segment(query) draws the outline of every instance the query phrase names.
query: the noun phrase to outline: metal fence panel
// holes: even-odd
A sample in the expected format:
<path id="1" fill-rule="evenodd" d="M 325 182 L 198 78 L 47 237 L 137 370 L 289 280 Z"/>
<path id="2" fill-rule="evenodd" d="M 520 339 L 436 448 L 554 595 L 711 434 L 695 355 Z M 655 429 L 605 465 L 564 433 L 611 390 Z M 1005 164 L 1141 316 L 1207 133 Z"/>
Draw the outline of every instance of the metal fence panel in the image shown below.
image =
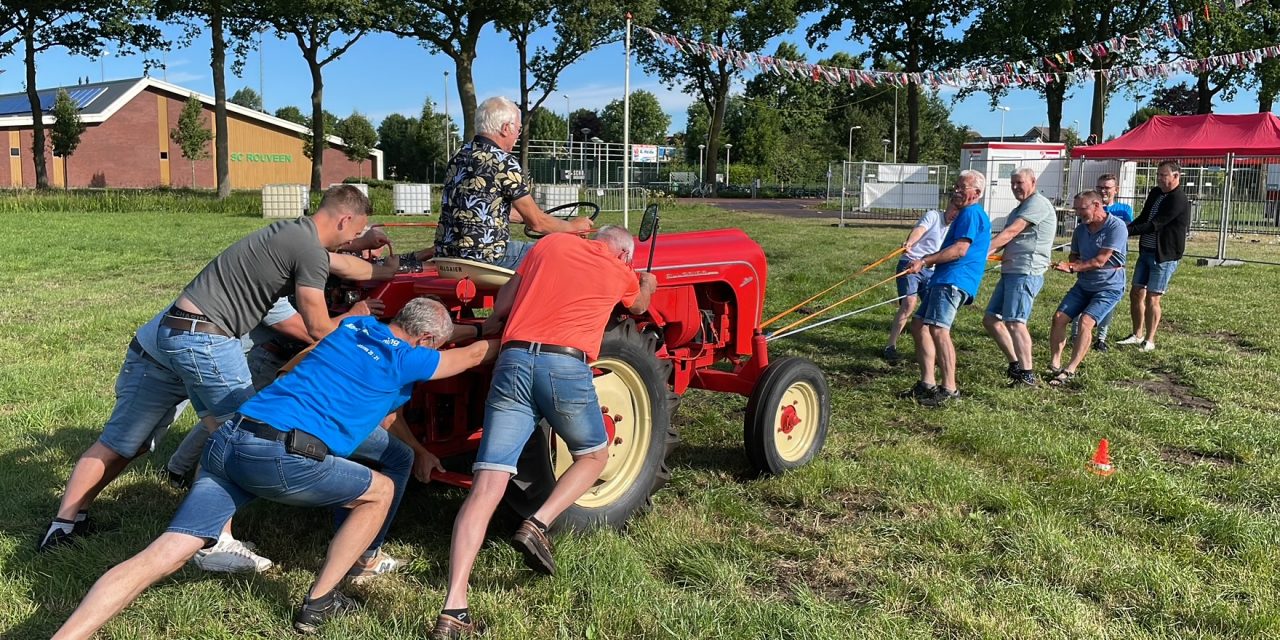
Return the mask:
<path id="1" fill-rule="evenodd" d="M 949 184 L 949 167 L 942 165 L 843 161 L 830 163 L 828 173 L 830 177 L 826 206 L 839 209 L 842 219 L 859 219 L 916 220 L 924 210 L 942 207 Z"/>

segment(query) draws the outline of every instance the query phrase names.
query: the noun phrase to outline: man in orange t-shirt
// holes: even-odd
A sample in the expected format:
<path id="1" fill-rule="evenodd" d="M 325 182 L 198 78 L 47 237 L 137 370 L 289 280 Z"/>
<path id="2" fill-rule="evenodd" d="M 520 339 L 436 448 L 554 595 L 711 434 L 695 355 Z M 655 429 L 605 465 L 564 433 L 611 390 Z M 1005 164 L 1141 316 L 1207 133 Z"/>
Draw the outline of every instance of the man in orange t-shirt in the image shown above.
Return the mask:
<path id="1" fill-rule="evenodd" d="M 595 484 L 608 459 L 606 433 L 588 362 L 597 358 L 607 322 L 619 302 L 635 315 L 645 312 L 657 283 L 653 274 L 631 269 L 634 241 L 627 229 L 606 225 L 590 241 L 568 233 L 554 233 L 534 244 L 510 281 L 498 292 L 492 316 L 485 323 L 483 333 L 492 335 L 502 328 L 502 344 L 485 410 L 484 431 L 474 466 L 473 486 L 455 521 L 451 548 L 449 584 L 444 608 L 430 637 L 453 638 L 482 630 L 467 610 L 467 589 L 471 568 L 485 536 L 489 520 L 505 492 L 523 448 L 541 419 L 545 419 L 573 456 L 573 461 L 543 505 L 520 526 L 512 541 L 531 569 L 551 575 L 555 566 L 546 532 L 554 519 Z"/>

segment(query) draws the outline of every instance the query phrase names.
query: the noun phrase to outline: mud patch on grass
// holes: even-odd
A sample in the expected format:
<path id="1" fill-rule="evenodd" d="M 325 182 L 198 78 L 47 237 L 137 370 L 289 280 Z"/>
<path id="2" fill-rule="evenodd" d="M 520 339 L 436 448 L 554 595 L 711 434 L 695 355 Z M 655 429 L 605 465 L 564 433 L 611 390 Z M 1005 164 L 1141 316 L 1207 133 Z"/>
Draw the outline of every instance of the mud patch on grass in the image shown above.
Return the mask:
<path id="1" fill-rule="evenodd" d="M 864 603 L 868 601 L 868 594 L 875 592 L 876 582 L 874 577 L 859 571 L 852 571 L 824 554 L 812 559 L 778 559 L 769 566 L 774 579 L 772 585 L 775 595 L 793 600 L 797 592 L 806 589 L 824 600 L 845 603 Z"/>
<path id="2" fill-rule="evenodd" d="M 1155 371 L 1156 378 L 1152 380 L 1121 382 L 1122 385 L 1141 390 L 1151 395 L 1164 404 L 1188 411 L 1205 415 L 1211 414 L 1216 407 L 1216 403 L 1210 399 L 1195 395 L 1195 388 L 1185 383 L 1175 375 L 1165 371 Z"/>
<path id="3" fill-rule="evenodd" d="M 1233 454 L 1223 452 L 1207 453 L 1184 448 L 1172 447 L 1164 447 L 1160 452 L 1160 458 L 1166 462 L 1189 466 L 1207 464 L 1220 468 L 1229 468 L 1244 461 Z"/>
<path id="4" fill-rule="evenodd" d="M 1219 330 L 1204 334 L 1206 337 L 1229 346 L 1240 352 L 1253 355 L 1261 355 L 1267 353 L 1267 349 L 1246 337 L 1234 332 L 1225 330 Z"/>

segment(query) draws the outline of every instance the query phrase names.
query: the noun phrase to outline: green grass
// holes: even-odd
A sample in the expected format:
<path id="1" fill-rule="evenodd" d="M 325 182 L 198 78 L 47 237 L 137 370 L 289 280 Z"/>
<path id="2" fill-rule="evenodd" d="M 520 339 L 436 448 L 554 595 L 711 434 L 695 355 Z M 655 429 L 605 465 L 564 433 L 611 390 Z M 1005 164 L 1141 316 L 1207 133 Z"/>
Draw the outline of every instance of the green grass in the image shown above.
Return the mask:
<path id="1" fill-rule="evenodd" d="M 1214 270 L 1185 264 L 1167 298 L 1159 350 L 1148 354 L 1122 350 L 1090 355 L 1071 389 L 1008 390 L 1003 385 L 1004 361 L 980 327 L 980 306 L 962 309 L 955 328 L 964 401 L 936 412 L 892 397 L 916 378 L 913 366 L 890 367 L 877 359 L 890 311 L 882 309 L 772 344 L 772 353 L 810 356 L 826 371 L 834 395 L 830 440 L 817 461 L 782 478 L 751 479 L 741 447 L 744 398 L 690 391 L 677 417 L 683 444 L 673 453 L 673 480 L 625 533 L 598 531 L 557 541 L 558 577 L 534 578 L 496 534 L 478 557 L 472 609 L 491 624 L 493 638 L 1267 638 L 1280 636 L 1280 454 L 1280 397 L 1274 392 L 1280 335 L 1273 329 L 1280 272 L 1266 266 Z M 105 530 L 83 544 L 41 557 L 31 549 L 53 511 L 74 459 L 94 440 L 112 405 L 112 384 L 130 334 L 224 246 L 265 223 L 247 215 L 158 211 L 141 213 L 0 213 L 0 475 L 0 637 L 47 638 L 104 570 L 139 550 L 162 530 L 182 497 L 155 476 L 178 438 L 128 472 L 102 495 L 93 512 Z M 256 505 L 236 519 L 239 535 L 255 541 L 281 568 L 250 578 L 211 576 L 187 569 L 151 589 L 100 634 L 107 638 L 292 638 L 290 612 L 313 578 L 330 533 L 322 512 Z M 741 226 L 764 246 L 771 266 L 766 316 L 780 311 L 890 251 L 905 236 L 906 228 L 867 222 L 836 230 L 828 221 L 779 219 L 690 207 L 664 211 L 664 230 Z M 368 608 L 323 630 L 327 638 L 419 638 L 442 604 L 449 534 L 462 492 L 421 485 L 412 487 L 391 534 L 390 553 L 411 560 L 407 571 L 363 589 Z M 1069 275 L 1050 273 L 1031 324 L 1038 366 L 1044 367 L 1049 316 L 1071 282 Z M 1085 473 L 1084 464 L 1100 437 L 1109 437 L 1119 472 L 1106 480 Z M 393 229 L 398 248 L 428 243 L 432 230 Z M 886 266 L 847 286 L 846 294 L 889 274 Z M 1248 251 L 1277 261 L 1275 245 L 1257 244 Z M 865 296 L 868 303 L 890 297 L 888 288 Z M 1113 333 L 1123 336 L 1130 323 L 1119 317 Z M 1212 253 L 1212 242 L 1193 244 L 1193 252 Z"/>

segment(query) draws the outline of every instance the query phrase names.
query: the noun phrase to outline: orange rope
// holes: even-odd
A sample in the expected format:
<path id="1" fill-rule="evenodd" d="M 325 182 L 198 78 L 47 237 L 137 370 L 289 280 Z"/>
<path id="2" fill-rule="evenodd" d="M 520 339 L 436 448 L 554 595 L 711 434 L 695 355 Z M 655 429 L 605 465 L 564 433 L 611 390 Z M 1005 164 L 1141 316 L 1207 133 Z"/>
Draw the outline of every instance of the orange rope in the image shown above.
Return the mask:
<path id="1" fill-rule="evenodd" d="M 764 322 L 761 326 L 762 329 L 766 328 L 783 317 L 798 309 L 806 304 L 839 287 L 855 277 L 864 274 L 874 268 L 902 253 L 906 249 L 902 248 L 898 248 L 889 254 L 825 290 L 780 313 Z"/>
<path id="2" fill-rule="evenodd" d="M 877 288 L 882 285 L 892 281 L 897 278 L 907 274 L 909 270 L 905 270 L 889 277 L 869 287 L 851 295 L 816 312 L 798 320 L 774 332 L 775 335 L 783 333 L 803 323 L 813 319 L 826 312 L 844 303 L 856 298 Z"/>

